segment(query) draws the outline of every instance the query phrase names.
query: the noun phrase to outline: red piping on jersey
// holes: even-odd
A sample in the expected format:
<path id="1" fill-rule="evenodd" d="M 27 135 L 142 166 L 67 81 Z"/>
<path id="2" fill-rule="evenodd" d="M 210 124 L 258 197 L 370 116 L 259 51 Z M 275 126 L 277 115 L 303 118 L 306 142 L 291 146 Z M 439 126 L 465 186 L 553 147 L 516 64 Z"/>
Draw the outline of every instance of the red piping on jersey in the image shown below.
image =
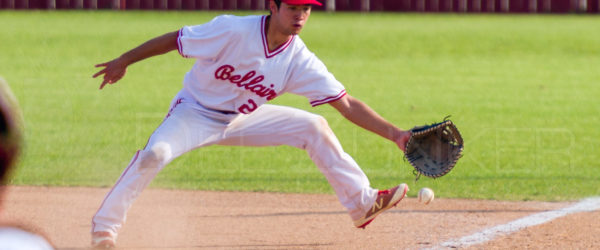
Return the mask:
<path id="1" fill-rule="evenodd" d="M 268 45 L 267 36 L 265 32 L 265 28 L 266 20 L 267 16 L 263 16 L 261 20 L 261 31 L 262 39 L 264 50 L 265 55 L 267 59 L 273 57 L 278 54 L 285 50 L 291 43 L 294 39 L 295 35 L 294 35 L 286 42 L 278 47 L 272 51 L 269 50 Z"/>
<path id="2" fill-rule="evenodd" d="M 310 102 L 310 103 L 313 107 L 327 103 L 329 103 L 340 99 L 347 94 L 345 90 L 342 90 L 340 93 L 334 96 L 328 97 L 323 99 Z"/>
<path id="3" fill-rule="evenodd" d="M 188 58 L 188 56 L 184 55 L 183 52 L 182 44 L 181 39 L 183 31 L 183 28 L 181 28 L 178 33 L 177 42 L 178 51 L 181 56 Z"/>

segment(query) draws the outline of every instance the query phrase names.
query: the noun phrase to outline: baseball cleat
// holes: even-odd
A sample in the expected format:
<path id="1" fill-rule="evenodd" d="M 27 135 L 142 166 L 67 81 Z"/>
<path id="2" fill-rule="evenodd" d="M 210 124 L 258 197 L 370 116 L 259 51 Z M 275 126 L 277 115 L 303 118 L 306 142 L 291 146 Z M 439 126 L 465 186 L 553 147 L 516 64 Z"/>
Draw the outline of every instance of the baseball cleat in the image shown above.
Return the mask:
<path id="1" fill-rule="evenodd" d="M 370 223 L 381 213 L 397 205 L 405 196 L 408 190 L 408 185 L 403 183 L 393 188 L 379 191 L 375 202 L 369 211 L 365 215 L 364 217 L 354 221 L 354 225 L 358 228 L 362 228 L 363 229 Z"/>
<path id="2" fill-rule="evenodd" d="M 98 231 L 100 232 L 96 232 L 92 233 L 92 248 L 95 249 L 111 249 L 115 248 L 115 239 L 114 235 L 108 232 Z"/>

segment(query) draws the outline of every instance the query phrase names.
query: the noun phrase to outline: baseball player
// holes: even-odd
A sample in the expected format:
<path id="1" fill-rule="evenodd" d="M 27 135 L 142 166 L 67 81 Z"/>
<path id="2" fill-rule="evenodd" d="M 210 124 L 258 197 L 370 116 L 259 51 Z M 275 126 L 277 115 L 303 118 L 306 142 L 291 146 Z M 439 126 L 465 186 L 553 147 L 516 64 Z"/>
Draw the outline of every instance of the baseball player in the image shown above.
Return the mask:
<path id="1" fill-rule="evenodd" d="M 338 140 L 323 117 L 295 108 L 265 104 L 286 92 L 305 96 L 312 106 L 327 104 L 331 105 L 350 121 L 395 143 L 402 151 L 411 133 L 395 127 L 362 102 L 349 95 L 342 84 L 327 70 L 325 66 L 306 46 L 298 35 L 310 16 L 312 5 L 322 5 L 316 0 L 270 0 L 270 15 L 241 17 L 226 15 L 219 16 L 207 23 L 196 26 L 188 26 L 152 39 L 111 61 L 96 65 L 102 69 L 93 76 L 104 76 L 100 88 L 117 82 L 125 75 L 127 66 L 146 58 L 176 50 L 184 57 L 195 59 L 195 63 L 183 79 L 183 88 L 174 98 L 165 119 L 150 137 L 146 146 L 137 152 L 101 205 L 92 222 L 92 245 L 97 246 L 114 246 L 118 230 L 125 221 L 127 211 L 134 200 L 164 166 L 181 155 L 194 149 L 216 144 L 254 146 L 288 145 L 306 150 L 311 159 L 328 180 L 342 205 L 346 208 L 356 227 L 363 228 L 382 212 L 396 205 L 406 194 L 408 188 L 405 183 L 381 192 L 371 187 L 368 178 L 357 164 L 342 148 Z"/>

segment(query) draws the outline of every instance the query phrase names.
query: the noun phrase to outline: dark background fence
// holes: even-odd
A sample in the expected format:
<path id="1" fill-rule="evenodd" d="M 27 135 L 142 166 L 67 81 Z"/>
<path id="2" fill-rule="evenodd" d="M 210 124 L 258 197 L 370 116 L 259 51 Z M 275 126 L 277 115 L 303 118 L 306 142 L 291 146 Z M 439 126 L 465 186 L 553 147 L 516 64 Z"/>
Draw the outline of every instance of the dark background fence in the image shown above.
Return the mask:
<path id="1" fill-rule="evenodd" d="M 325 6 L 315 7 L 315 10 L 340 11 L 387 11 L 410 12 L 447 12 L 500 13 L 599 13 L 600 0 L 322 0 Z M 268 5 L 268 0 L 0 0 L 0 9 L 106 9 L 129 10 L 202 10 L 264 10 Z"/>

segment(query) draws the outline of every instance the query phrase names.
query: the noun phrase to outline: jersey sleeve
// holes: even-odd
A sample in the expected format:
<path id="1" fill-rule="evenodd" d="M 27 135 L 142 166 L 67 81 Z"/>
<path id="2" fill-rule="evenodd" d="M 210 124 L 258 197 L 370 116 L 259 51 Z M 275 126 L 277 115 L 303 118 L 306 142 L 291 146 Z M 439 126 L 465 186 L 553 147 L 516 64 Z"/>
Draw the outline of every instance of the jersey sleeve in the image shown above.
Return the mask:
<path id="1" fill-rule="evenodd" d="M 307 97 L 312 107 L 335 101 L 346 95 L 346 92 L 344 87 L 327 69 L 323 62 L 319 59 L 311 52 L 304 48 L 303 51 L 299 53 L 299 59 L 294 66 L 286 88 L 286 92 L 301 95 Z"/>
<path id="2" fill-rule="evenodd" d="M 229 21 L 233 18 L 224 15 L 216 17 L 211 21 L 204 24 L 193 26 L 186 26 L 180 29 L 178 35 L 177 44 L 179 53 L 184 57 L 189 58 L 206 59 L 210 59 L 215 57 L 227 46 L 229 42 L 233 40 L 231 36 L 236 32 L 232 32 L 232 28 L 236 25 Z"/>

